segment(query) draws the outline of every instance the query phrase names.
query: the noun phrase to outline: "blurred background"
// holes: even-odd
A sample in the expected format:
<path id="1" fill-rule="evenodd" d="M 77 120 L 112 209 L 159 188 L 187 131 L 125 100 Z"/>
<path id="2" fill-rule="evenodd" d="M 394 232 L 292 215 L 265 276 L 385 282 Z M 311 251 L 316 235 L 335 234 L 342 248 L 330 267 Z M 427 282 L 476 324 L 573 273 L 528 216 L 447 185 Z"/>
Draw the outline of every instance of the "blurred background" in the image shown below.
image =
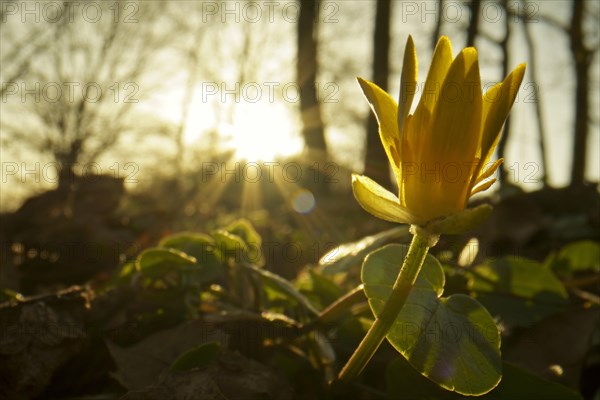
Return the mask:
<path id="1" fill-rule="evenodd" d="M 363 173 L 395 191 L 375 121 L 355 79 L 368 78 L 396 97 L 407 35 L 414 37 L 419 61 L 420 90 L 439 36 L 449 35 L 456 55 L 464 46 L 477 46 L 484 89 L 500 81 L 520 63 L 527 62 L 527 71 L 495 155 L 505 159 L 492 189 L 472 200 L 494 204 L 493 214 L 476 230 L 460 236 L 445 235 L 431 252 L 442 262 L 446 277 L 444 296 L 460 293 L 476 298 L 488 309 L 502 335 L 502 358 L 524 369 L 520 371 L 504 363 L 505 379 L 489 398 L 599 398 L 600 320 L 600 114 L 600 1 L 539 0 L 320 1 L 0 1 L 0 398 L 116 398 L 156 384 L 161 373 L 180 355 L 220 333 L 230 338 L 224 364 L 213 377 L 225 379 L 214 399 L 256 390 L 256 398 L 292 398 L 265 395 L 286 377 L 299 399 L 325 398 L 327 384 L 351 354 L 373 319 L 358 284 L 364 256 L 387 242 L 409 243 L 408 228 L 373 218 L 357 205 L 350 186 L 352 172 Z M 384 344 L 352 394 L 357 398 L 460 398 L 418 375 L 389 345 Z M 192 381 L 206 389 L 207 381 L 163 374 L 155 398 L 197 398 L 183 393 Z M 327 307 L 350 292 L 350 312 L 326 319 Z"/>
<path id="2" fill-rule="evenodd" d="M 521 62 L 528 62 L 527 73 L 498 147 L 498 156 L 506 158 L 495 188 L 495 202 L 509 201 L 506 211 L 490 235 L 506 234 L 507 245 L 492 244 L 490 248 L 503 250 L 524 247 L 541 231 L 555 228 L 561 244 L 571 236 L 589 236 L 598 222 L 599 136 L 599 4 L 594 1 L 315 1 L 263 2 L 161 1 L 1 2 L 1 191 L 3 262 L 41 260 L 63 264 L 66 271 L 92 251 L 87 247 L 106 247 L 92 263 L 114 266 L 172 230 L 209 230 L 218 220 L 242 216 L 250 219 L 280 243 L 299 241 L 312 249 L 290 264 L 311 262 L 334 244 L 389 226 L 370 217 L 356 206 L 350 190 L 350 172 L 363 172 L 392 189 L 388 163 L 378 138 L 377 126 L 354 78 L 369 78 L 394 95 L 399 91 L 399 76 L 406 37 L 411 33 L 417 45 L 420 77 L 423 81 L 438 36 L 449 35 L 456 53 L 465 46 L 477 46 L 485 89 L 491 87 Z M 64 280 L 75 283 L 94 274 L 70 272 Z M 17 278 L 4 276 L 3 286 L 15 287 Z M 82 252 L 64 251 L 65 243 L 83 247 Z M 541 254 L 556 244 L 546 241 Z"/>

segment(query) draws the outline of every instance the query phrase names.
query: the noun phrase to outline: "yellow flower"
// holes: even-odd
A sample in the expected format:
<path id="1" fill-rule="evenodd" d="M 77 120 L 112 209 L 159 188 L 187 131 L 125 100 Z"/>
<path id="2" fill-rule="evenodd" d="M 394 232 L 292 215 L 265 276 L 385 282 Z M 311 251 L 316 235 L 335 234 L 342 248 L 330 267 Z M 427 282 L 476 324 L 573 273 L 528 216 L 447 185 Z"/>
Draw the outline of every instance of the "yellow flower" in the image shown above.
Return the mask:
<path id="1" fill-rule="evenodd" d="M 399 103 L 374 83 L 358 78 L 359 83 L 378 120 L 380 137 L 392 167 L 399 190 L 398 196 L 391 193 L 366 176 L 353 175 L 352 184 L 355 197 L 364 209 L 379 218 L 389 221 L 424 226 L 433 221 L 470 212 L 465 209 L 469 197 L 476 193 L 488 189 L 496 179 L 489 180 L 503 160 L 488 165 L 498 142 L 504 122 L 513 104 L 525 71 L 525 64 L 521 64 L 501 82 L 492 87 L 482 97 L 482 91 L 477 52 L 475 48 L 464 48 L 453 61 L 451 43 L 444 35 L 438 41 L 420 100 L 413 114 L 409 113 L 417 88 L 417 57 L 412 37 L 409 36 L 404 54 Z"/>

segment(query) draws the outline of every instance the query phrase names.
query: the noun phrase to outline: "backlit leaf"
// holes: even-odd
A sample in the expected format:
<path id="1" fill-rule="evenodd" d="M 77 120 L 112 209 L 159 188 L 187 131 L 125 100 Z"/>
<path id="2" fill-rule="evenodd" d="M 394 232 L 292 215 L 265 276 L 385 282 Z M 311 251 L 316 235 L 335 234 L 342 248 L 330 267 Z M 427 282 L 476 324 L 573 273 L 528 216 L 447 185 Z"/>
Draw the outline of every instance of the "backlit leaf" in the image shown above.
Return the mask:
<path id="1" fill-rule="evenodd" d="M 458 294 L 447 297 L 441 297 L 445 280 L 441 265 L 433 256 L 428 255 L 404 306 L 387 335 L 388 340 L 409 362 L 419 372 L 445 389 L 466 395 L 479 395 L 490 392 L 501 380 L 500 335 L 494 321 L 485 308 L 469 296 Z M 378 316 L 390 294 L 408 248 L 401 245 L 388 245 L 370 254 L 365 260 L 362 271 L 362 278 L 372 311 Z"/>

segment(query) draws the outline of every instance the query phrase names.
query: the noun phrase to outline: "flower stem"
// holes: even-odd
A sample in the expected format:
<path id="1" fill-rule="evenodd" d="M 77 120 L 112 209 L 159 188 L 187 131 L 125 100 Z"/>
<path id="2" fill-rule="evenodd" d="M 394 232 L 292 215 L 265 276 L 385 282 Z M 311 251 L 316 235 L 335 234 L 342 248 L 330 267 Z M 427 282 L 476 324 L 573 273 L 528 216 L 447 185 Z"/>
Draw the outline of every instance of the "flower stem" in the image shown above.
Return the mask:
<path id="1" fill-rule="evenodd" d="M 419 273 L 429 249 L 435 241 L 419 229 L 411 230 L 414 234 L 407 254 L 393 287 L 390 295 L 381 312 L 377 317 L 367 333 L 338 376 L 338 383 L 348 383 L 354 380 L 362 371 L 377 350 L 404 305 L 412 287 Z"/>

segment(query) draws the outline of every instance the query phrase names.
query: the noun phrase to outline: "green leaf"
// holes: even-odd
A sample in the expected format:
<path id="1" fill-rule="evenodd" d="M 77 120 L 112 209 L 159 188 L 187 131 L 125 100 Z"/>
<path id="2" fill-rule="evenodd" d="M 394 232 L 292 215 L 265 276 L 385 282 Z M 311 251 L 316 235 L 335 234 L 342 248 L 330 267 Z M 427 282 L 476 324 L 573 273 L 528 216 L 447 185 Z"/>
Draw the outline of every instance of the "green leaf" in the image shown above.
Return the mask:
<path id="1" fill-rule="evenodd" d="M 264 265 L 264 260 L 262 250 L 262 239 L 260 235 L 249 221 L 245 219 L 239 219 L 222 229 L 242 239 L 245 244 L 245 260 L 253 264 L 261 266 Z"/>
<path id="2" fill-rule="evenodd" d="M 562 248 L 560 252 L 552 264 L 553 270 L 562 275 L 570 275 L 574 272 L 583 271 L 600 272 L 600 244 L 590 240 L 586 240 L 569 244 Z"/>
<path id="3" fill-rule="evenodd" d="M 216 247 L 214 239 L 209 235 L 192 232 L 180 232 L 166 237 L 161 240 L 158 247 L 163 247 L 174 248 L 194 257 L 200 262 L 209 254 L 216 255 Z"/>
<path id="4" fill-rule="evenodd" d="M 118 277 L 123 280 L 127 279 L 128 280 L 131 276 L 131 275 L 135 273 L 136 269 L 136 262 L 134 261 L 128 261 L 123 265 L 118 273 Z"/>
<path id="5" fill-rule="evenodd" d="M 221 257 L 215 242 L 211 236 L 204 234 L 189 232 L 184 232 L 172 235 L 163 239 L 158 246 L 176 249 L 194 257 L 200 268 L 193 270 L 193 276 L 189 279 L 200 281 L 200 283 L 212 281 L 220 274 L 222 262 Z"/>
<path id="6" fill-rule="evenodd" d="M 489 392 L 498 384 L 501 378 L 500 343 L 500 334 L 494 321 L 485 308 L 472 298 L 461 294 L 456 294 L 446 298 L 440 298 L 445 280 L 441 265 L 433 256 L 427 255 L 421 271 L 402 309 L 387 335 L 388 340 L 409 362 L 419 372 L 445 389 L 466 395 L 479 395 Z M 362 270 L 362 278 L 370 306 L 375 315 L 379 315 L 390 293 L 408 248 L 402 245 L 388 245 L 370 254 L 365 260 Z"/>
<path id="7" fill-rule="evenodd" d="M 309 269 L 298 277 L 296 281 L 296 287 L 315 304 L 318 304 L 321 310 L 338 299 L 345 293 L 342 289 L 326 276 L 321 275 L 311 269 Z"/>
<path id="8" fill-rule="evenodd" d="M 365 257 L 372 251 L 380 247 L 385 243 L 391 240 L 405 237 L 409 238 L 409 228 L 405 226 L 401 226 L 371 236 L 367 236 L 357 241 L 339 245 L 322 256 L 319 262 L 323 274 L 332 275 L 341 272 L 345 272 L 351 267 L 361 265 Z"/>
<path id="9" fill-rule="evenodd" d="M 529 399 L 566 400 L 580 400 L 581 396 L 572 390 L 559 384 L 542 379 L 525 370 L 506 362 L 502 362 L 503 375 L 501 383 L 493 390 L 477 399 L 486 400 Z M 388 364 L 386 371 L 387 392 L 388 398 L 398 400 L 453 400 L 464 399 L 464 397 L 456 393 L 444 390 L 418 374 L 404 358 L 397 358 Z"/>
<path id="10" fill-rule="evenodd" d="M 123 264 L 119 270 L 111 279 L 109 285 L 127 285 L 131 283 L 131 280 L 137 271 L 137 260 L 132 260 Z"/>
<path id="11" fill-rule="evenodd" d="M 187 351 L 177 358 L 170 367 L 170 370 L 174 372 L 185 371 L 195 368 L 205 367 L 213 361 L 219 356 L 221 349 L 221 343 L 217 341 L 203 344 Z"/>
<path id="12" fill-rule="evenodd" d="M 241 238 L 248 244 L 254 247 L 260 248 L 262 245 L 262 239 L 260 235 L 249 221 L 245 219 L 239 219 L 222 229 Z"/>
<path id="13" fill-rule="evenodd" d="M 212 237 L 213 237 L 219 252 L 225 255 L 233 256 L 237 261 L 243 260 L 246 252 L 247 248 L 246 242 L 240 237 L 224 230 L 221 229 L 211 232 Z"/>
<path id="14" fill-rule="evenodd" d="M 146 276 L 155 278 L 163 276 L 169 272 L 182 270 L 184 267 L 196 264 L 196 259 L 178 250 L 161 248 L 151 248 L 142 252 L 138 257 L 136 263 L 136 268 Z"/>
<path id="15" fill-rule="evenodd" d="M 314 315 L 318 315 L 320 313 L 309 300 L 287 280 L 280 276 L 271 272 L 249 264 L 241 264 L 243 268 L 258 276 L 267 285 L 272 289 L 278 292 L 286 297 L 294 300 L 304 307 L 307 310 Z"/>
<path id="16" fill-rule="evenodd" d="M 219 313 L 214 313 L 205 315 L 205 322 L 221 330 L 228 335 L 230 340 L 237 342 L 241 340 L 246 342 L 246 346 L 251 344 L 248 342 L 257 343 L 262 343 L 262 339 L 281 339 L 279 338 L 292 339 L 297 338 L 301 333 L 301 326 L 299 322 L 283 314 L 266 311 L 262 311 L 259 313 L 238 308 L 230 308 Z"/>
<path id="17" fill-rule="evenodd" d="M 564 309 L 568 295 L 563 285 L 553 273 L 538 262 L 518 257 L 508 257 L 488 261 L 473 268 L 469 274 L 468 287 L 475 292 L 477 299 L 484 304 L 493 315 L 499 315 L 505 322 L 517 326 L 528 326 L 552 314 Z"/>

